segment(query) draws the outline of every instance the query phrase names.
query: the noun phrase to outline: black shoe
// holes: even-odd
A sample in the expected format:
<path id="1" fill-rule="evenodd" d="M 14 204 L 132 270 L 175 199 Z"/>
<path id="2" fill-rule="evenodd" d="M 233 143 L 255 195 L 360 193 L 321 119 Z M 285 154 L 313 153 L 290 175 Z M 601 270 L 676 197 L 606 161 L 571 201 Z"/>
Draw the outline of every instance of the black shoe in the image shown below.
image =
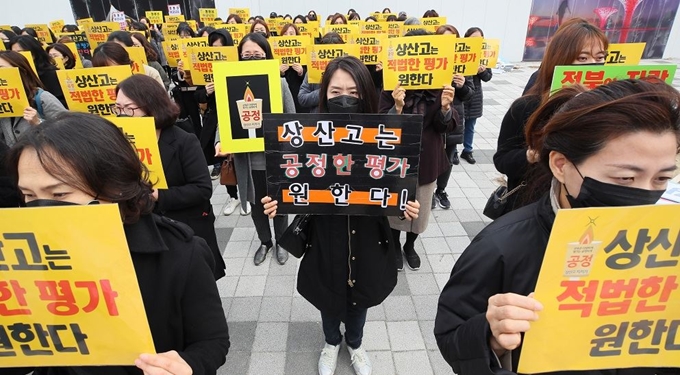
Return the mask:
<path id="1" fill-rule="evenodd" d="M 266 259 L 267 254 L 271 248 L 273 246 L 269 246 L 265 244 L 261 244 L 254 257 L 254 263 L 257 267 L 258 266 L 263 263 Z"/>
<path id="2" fill-rule="evenodd" d="M 221 169 L 221 165 L 216 165 L 218 166 L 214 166 L 211 173 L 211 179 L 214 180 L 215 180 L 220 177 Z"/>
<path id="3" fill-rule="evenodd" d="M 438 191 L 434 193 L 436 194 L 438 198 L 439 204 L 443 209 L 450 209 L 451 207 L 451 203 L 448 197 L 448 195 L 443 189 L 442 191 Z"/>
<path id="4" fill-rule="evenodd" d="M 419 256 L 416 252 L 414 248 L 410 248 L 404 247 L 404 253 L 408 267 L 412 270 L 419 270 L 419 269 L 421 265 L 421 260 Z"/>
<path id="5" fill-rule="evenodd" d="M 455 152 L 454 152 L 451 158 L 451 161 L 453 165 L 459 165 L 460 163 L 460 161 L 459 156 L 457 151 Z"/>
<path id="6" fill-rule="evenodd" d="M 465 152 L 465 151 L 461 153 L 460 158 L 464 159 L 465 160 L 470 164 L 475 164 L 476 162 L 472 154 L 472 152 Z"/>
<path id="7" fill-rule="evenodd" d="M 431 207 L 431 209 L 435 209 L 439 203 L 439 200 L 437 196 L 437 195 L 436 191 L 433 195 Z"/>
<path id="8" fill-rule="evenodd" d="M 288 257 L 288 252 L 277 244 L 276 247 L 276 258 L 277 262 L 281 265 L 283 265 L 287 262 L 289 255 Z"/>
<path id="9" fill-rule="evenodd" d="M 404 269 L 403 258 L 401 251 L 399 251 L 399 252 L 396 256 L 396 267 L 397 271 L 401 271 Z"/>

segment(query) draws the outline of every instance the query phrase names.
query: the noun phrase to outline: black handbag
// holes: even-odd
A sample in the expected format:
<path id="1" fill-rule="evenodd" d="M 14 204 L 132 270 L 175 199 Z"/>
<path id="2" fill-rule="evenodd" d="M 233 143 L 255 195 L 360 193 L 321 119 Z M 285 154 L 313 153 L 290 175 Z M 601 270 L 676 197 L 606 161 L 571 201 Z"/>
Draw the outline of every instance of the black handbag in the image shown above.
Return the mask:
<path id="1" fill-rule="evenodd" d="M 277 241 L 277 244 L 287 251 L 296 258 L 301 258 L 305 253 L 308 245 L 307 241 L 308 237 L 307 229 L 310 217 L 309 213 L 303 215 L 297 214 L 292 222 Z"/>
<path id="2" fill-rule="evenodd" d="M 523 187 L 526 186 L 526 182 L 523 182 L 518 186 L 509 192 L 508 189 L 505 185 L 500 186 L 492 193 L 487 202 L 484 209 L 483 214 L 489 218 L 493 220 L 498 218 L 507 212 L 508 206 L 507 208 L 508 203 L 507 198 L 514 194 Z"/>

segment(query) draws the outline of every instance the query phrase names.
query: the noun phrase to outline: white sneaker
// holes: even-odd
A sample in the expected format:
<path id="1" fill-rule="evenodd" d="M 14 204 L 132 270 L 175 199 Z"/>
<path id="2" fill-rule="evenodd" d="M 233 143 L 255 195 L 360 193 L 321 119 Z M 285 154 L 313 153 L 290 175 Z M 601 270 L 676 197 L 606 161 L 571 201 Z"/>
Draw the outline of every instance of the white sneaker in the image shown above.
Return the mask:
<path id="1" fill-rule="evenodd" d="M 348 346 L 348 350 L 350 355 L 352 365 L 356 374 L 357 375 L 371 375 L 372 371 L 372 366 L 368 355 L 366 351 L 361 347 L 357 349 L 353 349 Z"/>
<path id="2" fill-rule="evenodd" d="M 226 203 L 223 213 L 223 215 L 227 216 L 232 214 L 240 205 L 240 200 L 236 199 L 230 197 L 228 201 Z"/>
<path id="3" fill-rule="evenodd" d="M 340 345 L 334 346 L 326 343 L 323 349 L 322 349 L 318 364 L 319 375 L 333 375 L 336 368 Z"/>
<path id="4" fill-rule="evenodd" d="M 251 206 L 249 202 L 246 202 L 246 210 L 243 209 L 243 207 L 241 207 L 240 215 L 242 216 L 246 216 L 251 214 Z"/>

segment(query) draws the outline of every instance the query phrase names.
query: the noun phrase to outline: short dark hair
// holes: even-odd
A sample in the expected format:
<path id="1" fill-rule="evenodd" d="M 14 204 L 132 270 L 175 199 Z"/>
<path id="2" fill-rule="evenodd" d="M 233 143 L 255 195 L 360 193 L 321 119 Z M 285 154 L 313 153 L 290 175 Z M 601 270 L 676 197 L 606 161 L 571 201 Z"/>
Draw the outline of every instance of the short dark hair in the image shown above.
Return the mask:
<path id="1" fill-rule="evenodd" d="M 205 26 L 197 31 L 197 36 L 203 36 L 203 34 L 207 32 L 209 36 L 209 34 L 216 30 L 214 27 L 210 26 Z"/>
<path id="2" fill-rule="evenodd" d="M 368 21 L 371 20 L 375 22 L 377 22 L 377 19 L 376 18 L 372 16 L 368 16 L 365 20 L 366 23 Z"/>
<path id="3" fill-rule="evenodd" d="M 307 20 L 305 16 L 301 15 L 298 15 L 293 18 L 293 23 L 295 23 L 295 21 L 299 19 L 301 20 L 303 24 L 306 24 L 307 22 Z"/>
<path id="4" fill-rule="evenodd" d="M 234 42 L 233 38 L 229 31 L 225 29 L 219 29 L 210 33 L 208 37 L 208 45 L 211 47 L 216 40 L 221 40 L 222 46 L 233 46 Z"/>
<path id="5" fill-rule="evenodd" d="M 437 28 L 436 33 L 437 34 L 443 34 L 447 31 L 451 32 L 453 34 L 457 37 L 459 38 L 460 34 L 458 30 L 453 25 L 445 24 L 447 25 L 442 25 Z"/>
<path id="6" fill-rule="evenodd" d="M 237 24 L 242 24 L 243 22 L 243 21 L 239 15 L 235 14 L 230 14 L 227 19 L 227 23 L 232 19 L 236 21 Z"/>
<path id="7" fill-rule="evenodd" d="M 146 57 L 148 62 L 160 60 L 158 54 L 153 47 L 146 38 L 142 35 L 138 33 L 131 33 L 131 37 L 135 39 L 141 43 L 143 48 L 144 48 Z"/>
<path id="8" fill-rule="evenodd" d="M 254 27 L 259 24 L 264 26 L 266 31 L 266 37 L 268 38 L 270 34 L 270 31 L 268 26 L 267 23 L 262 20 L 256 19 L 252 25 L 251 23 L 250 32 L 250 33 L 254 33 Z"/>
<path id="9" fill-rule="evenodd" d="M 361 20 L 361 18 L 359 14 L 355 12 L 353 12 L 348 16 L 348 20 L 350 21 L 357 20 Z"/>
<path id="10" fill-rule="evenodd" d="M 69 24 L 62 26 L 62 32 L 78 32 L 79 30 L 77 25 Z"/>
<path id="11" fill-rule="evenodd" d="M 11 45 L 18 44 L 26 51 L 30 51 L 34 61 L 35 66 L 39 73 L 48 70 L 56 70 L 54 61 L 42 47 L 39 41 L 33 37 L 25 35 L 20 35 L 11 41 L 10 40 Z"/>
<path id="12" fill-rule="evenodd" d="M 478 32 L 480 33 L 483 38 L 484 36 L 484 34 L 481 28 L 477 27 L 471 27 L 465 32 L 464 37 L 470 37 L 473 33 Z"/>
<path id="13" fill-rule="evenodd" d="M 190 37 L 196 37 L 196 34 L 189 24 L 185 22 L 181 22 L 177 27 L 177 31 L 176 31 L 178 36 L 182 36 L 180 35 L 185 32 L 185 33 L 189 34 Z"/>
<path id="14" fill-rule="evenodd" d="M 395 22 L 399 20 L 395 15 L 390 15 L 386 18 L 386 22 Z"/>
<path id="15" fill-rule="evenodd" d="M 118 41 L 124 44 L 125 46 L 130 47 L 134 46 L 134 44 L 132 40 L 129 32 L 125 31 L 115 31 L 108 35 L 107 43 L 108 42 L 113 42 Z"/>
<path id="16" fill-rule="evenodd" d="M 347 19 L 344 14 L 337 13 L 332 16 L 331 21 L 330 23 L 334 25 L 337 20 L 342 20 L 344 24 L 348 24 Z"/>
<path id="17" fill-rule="evenodd" d="M 340 35 L 336 32 L 329 32 L 322 36 L 319 44 L 344 44 L 344 41 Z"/>
<path id="18" fill-rule="evenodd" d="M 53 49 L 57 50 L 61 55 L 68 58 L 68 61 L 63 62 L 66 69 L 73 69 L 76 64 L 76 58 L 71 50 L 66 45 L 59 43 L 53 43 L 45 49 L 48 54 Z"/>
<path id="19" fill-rule="evenodd" d="M 439 17 L 439 14 L 433 9 L 429 10 L 428 10 L 424 13 L 423 18 L 432 18 Z"/>
<path id="20" fill-rule="evenodd" d="M 323 75 L 319 93 L 319 112 L 324 113 L 328 113 L 327 102 L 327 91 L 331 80 L 336 71 L 342 70 L 350 74 L 355 82 L 360 101 L 359 108 L 359 113 L 378 113 L 378 99 L 377 92 L 370 73 L 365 65 L 358 58 L 351 56 L 344 56 L 332 60 L 328 65 Z"/>
<path id="21" fill-rule="evenodd" d="M 249 33 L 242 38 L 238 46 L 239 59 L 241 59 L 241 55 L 244 42 L 250 41 L 255 43 L 262 48 L 265 53 L 267 60 L 274 59 L 273 54 L 271 47 L 266 38 L 262 35 L 258 33 Z"/>
<path id="22" fill-rule="evenodd" d="M 152 78 L 142 74 L 135 74 L 119 83 L 116 89 L 116 95 L 121 91 L 142 110 L 149 115 L 153 116 L 155 121 L 155 125 L 157 129 L 163 129 L 173 126 L 176 122 L 180 112 L 179 108 L 169 97 L 163 86 L 159 85 L 157 81 Z"/>
<path id="23" fill-rule="evenodd" d="M 94 67 L 110 66 L 112 61 L 116 65 L 127 65 L 131 66 L 132 62 L 130 59 L 129 55 L 125 48 L 114 42 L 106 42 L 99 45 L 93 52 L 91 61 Z"/>
<path id="24" fill-rule="evenodd" d="M 282 36 L 291 28 L 293 28 L 295 31 L 295 35 L 300 35 L 300 32 L 297 26 L 296 26 L 292 23 L 287 23 L 282 27 L 280 35 Z"/>
<path id="25" fill-rule="evenodd" d="M 7 155 L 8 172 L 17 183 L 19 178 L 18 167 L 19 160 L 24 150 L 31 149 L 36 151 L 42 166 L 48 173 L 64 183 L 98 198 L 118 204 L 124 224 L 136 223 L 140 216 L 150 214 L 154 205 L 150 195 L 152 191 L 148 170 L 141 162 L 137 154 L 125 136 L 114 124 L 99 116 L 84 113 L 64 112 L 51 119 L 46 120 L 39 126 L 33 126 L 19 138 Z"/>

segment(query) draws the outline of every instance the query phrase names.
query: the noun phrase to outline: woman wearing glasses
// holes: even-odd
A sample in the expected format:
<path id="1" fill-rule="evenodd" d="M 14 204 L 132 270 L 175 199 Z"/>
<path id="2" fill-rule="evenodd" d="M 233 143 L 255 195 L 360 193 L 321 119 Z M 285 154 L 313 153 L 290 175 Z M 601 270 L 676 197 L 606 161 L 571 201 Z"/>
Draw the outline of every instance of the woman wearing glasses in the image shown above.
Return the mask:
<path id="1" fill-rule="evenodd" d="M 186 224 L 193 229 L 195 235 L 204 239 L 212 251 L 215 261 L 214 275 L 217 280 L 225 275 L 225 265 L 218 247 L 214 225 L 215 218 L 210 200 L 212 195 L 212 183 L 206 164 L 205 156 L 196 137 L 175 126 L 180 110 L 172 101 L 162 87 L 151 78 L 144 75 L 133 75 L 120 83 L 116 89 L 117 96 L 114 110 L 117 116 L 138 117 L 154 117 L 161 161 L 169 189 L 153 189 L 152 198 L 155 202 L 154 212 Z"/>

